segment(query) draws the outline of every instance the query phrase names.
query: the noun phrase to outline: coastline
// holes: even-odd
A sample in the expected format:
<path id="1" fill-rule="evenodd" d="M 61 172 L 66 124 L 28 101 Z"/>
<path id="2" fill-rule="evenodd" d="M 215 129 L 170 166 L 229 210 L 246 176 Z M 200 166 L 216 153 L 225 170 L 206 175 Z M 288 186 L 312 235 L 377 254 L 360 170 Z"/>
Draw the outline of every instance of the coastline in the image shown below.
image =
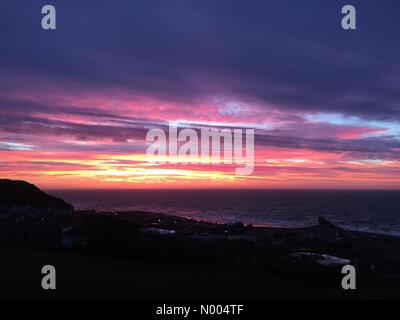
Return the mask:
<path id="1" fill-rule="evenodd" d="M 122 298 L 126 299 L 209 298 L 214 296 L 223 299 L 280 299 L 284 298 L 303 299 L 352 299 L 365 298 L 380 299 L 385 298 L 400 299 L 400 237 L 342 229 L 322 217 L 312 227 L 296 228 L 261 227 L 240 223 L 221 224 L 156 213 L 137 211 L 116 211 L 76 210 L 67 202 L 44 193 L 34 186 L 20 181 L 2 180 L 0 184 L 4 197 L 0 203 L 0 255 L 4 261 L 0 275 L 0 298 L 51 298 L 70 299 L 75 298 L 90 299 L 99 297 L 105 299 Z M 55 265 L 61 286 L 53 296 L 49 296 L 36 282 L 40 278 L 40 268 L 45 264 Z M 351 264 L 357 271 L 357 290 L 351 293 L 341 288 L 342 266 Z"/>
<path id="2" fill-rule="evenodd" d="M 400 235 L 400 218 L 396 212 L 399 206 L 400 192 L 390 191 L 365 191 L 355 190 L 349 191 L 337 190 L 242 190 L 138 190 L 131 190 L 86 190 L 52 191 L 51 193 L 73 204 L 76 209 L 85 210 L 94 209 L 98 211 L 136 211 L 153 212 L 209 221 L 217 223 L 232 223 L 238 221 L 256 226 L 262 226 L 287 227 L 294 228 L 311 226 L 316 224 L 320 215 L 337 225 L 350 230 L 377 233 L 388 235 Z"/>
<path id="3" fill-rule="evenodd" d="M 219 289 L 220 297 L 240 298 L 229 293 L 232 288 L 240 289 L 246 287 L 250 298 L 262 298 L 264 292 L 266 298 L 280 298 L 278 293 L 275 297 L 273 292 L 284 283 L 285 289 L 300 293 L 292 298 L 345 298 L 347 293 L 340 288 L 341 270 L 342 266 L 349 263 L 356 266 L 361 285 L 355 297 L 398 297 L 400 292 L 400 239 L 396 237 L 346 230 L 335 226 L 322 218 L 316 226 L 304 228 L 284 228 L 247 226 L 240 223 L 232 224 L 219 224 L 154 213 L 140 212 L 100 212 L 92 211 L 75 211 L 70 215 L 36 215 L 41 222 L 40 230 L 30 230 L 30 243 L 23 243 L 20 239 L 8 244 L 3 235 L 1 246 L 2 255 L 6 249 L 13 256 L 22 250 L 24 255 L 39 255 L 62 262 L 57 266 L 68 270 L 68 259 L 79 265 L 83 260 L 95 267 L 96 263 L 91 261 L 103 260 L 124 265 L 126 277 L 137 277 L 128 271 L 138 265 L 144 266 L 139 270 L 153 270 L 146 284 L 155 295 L 160 290 L 159 283 L 150 279 L 160 267 L 179 270 L 183 275 L 185 266 L 191 271 L 180 279 L 176 279 L 176 283 L 192 275 L 195 280 L 216 272 L 222 279 L 225 272 L 235 274 L 226 290 Z M 96 292 L 91 290 L 92 282 L 86 282 L 84 274 L 78 275 L 80 285 L 88 295 L 81 298 L 96 297 Z M 122 283 L 112 283 L 107 284 L 114 290 L 125 292 L 124 298 L 141 298 L 129 296 L 131 291 Z M 266 281 L 243 284 L 239 277 L 247 277 L 252 273 L 257 274 Z M 74 291 L 72 287 L 58 297 L 65 298 L 72 297 Z M 199 287 L 192 287 L 185 294 L 195 297 Z M 178 299 L 184 297 L 183 292 L 173 291 Z M 270 281 L 279 283 L 263 289 Z M 204 291 L 217 285 L 215 280 Z M 107 274 L 102 274 L 97 280 L 103 281 Z M 109 271 L 114 275 L 120 270 Z M 168 277 L 165 271 L 160 272 Z"/>

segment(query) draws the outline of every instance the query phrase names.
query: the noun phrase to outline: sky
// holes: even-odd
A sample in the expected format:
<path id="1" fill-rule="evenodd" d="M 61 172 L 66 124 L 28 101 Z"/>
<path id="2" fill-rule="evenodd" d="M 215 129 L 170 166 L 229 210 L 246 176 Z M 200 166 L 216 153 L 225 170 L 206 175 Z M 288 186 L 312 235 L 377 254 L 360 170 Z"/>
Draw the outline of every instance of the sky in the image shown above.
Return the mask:
<path id="1" fill-rule="evenodd" d="M 1 0 L 0 8 L 0 177 L 26 180 L 46 189 L 95 188 L 289 188 L 334 189 L 400 189 L 400 18 L 400 1 L 351 0 L 357 11 L 357 30 L 344 31 L 341 27 L 341 8 L 350 1 L 291 0 L 262 1 L 228 0 L 155 1 L 29 0 Z M 255 169 L 251 176 L 235 175 L 235 165 L 216 165 L 150 164 L 146 158 L 146 134 L 150 128 L 166 128 L 172 123 L 189 128 L 255 128 Z M 41 8 L 46 4 L 53 4 L 57 11 L 57 30 L 47 31 L 41 29 Z"/>

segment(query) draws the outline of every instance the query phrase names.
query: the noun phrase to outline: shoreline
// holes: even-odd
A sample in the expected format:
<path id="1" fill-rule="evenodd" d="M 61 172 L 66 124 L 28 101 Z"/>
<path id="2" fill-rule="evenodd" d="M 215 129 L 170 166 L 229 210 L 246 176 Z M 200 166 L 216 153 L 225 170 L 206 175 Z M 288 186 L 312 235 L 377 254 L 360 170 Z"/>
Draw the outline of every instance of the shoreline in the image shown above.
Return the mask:
<path id="1" fill-rule="evenodd" d="M 327 219 L 323 216 L 317 217 L 315 223 L 310 223 L 306 225 L 298 224 L 299 225 L 281 223 L 281 224 L 272 222 L 270 223 L 253 223 L 244 221 L 240 219 L 236 220 L 226 221 L 221 220 L 219 221 L 212 219 L 207 219 L 199 218 L 195 216 L 193 217 L 180 213 L 176 214 L 138 210 L 98 210 L 90 208 L 85 208 L 74 210 L 77 212 L 95 212 L 98 214 L 112 215 L 116 213 L 123 214 L 135 214 L 139 213 L 143 214 L 156 215 L 171 217 L 176 217 L 184 219 L 191 220 L 195 222 L 202 222 L 221 225 L 227 225 L 237 223 L 241 223 L 245 225 L 250 225 L 254 227 L 261 228 L 284 229 L 305 229 L 315 227 L 318 223 L 319 218 Z M 331 222 L 336 226 L 340 228 L 348 231 L 379 235 L 384 236 L 388 236 L 400 238 L 400 230 L 395 230 L 385 231 L 372 229 L 369 227 L 364 227 L 366 228 L 338 224 Z"/>
<path id="2" fill-rule="evenodd" d="M 188 219 L 179 216 L 139 211 L 116 211 L 76 210 L 62 199 L 47 195 L 34 186 L 20 181 L 0 180 L 3 192 L 0 204 L 0 255 L 4 261 L 9 261 L 0 272 L 0 297 L 9 295 L 10 289 L 16 297 L 23 297 L 28 291 L 31 297 L 43 296 L 43 292 L 34 281 L 40 274 L 41 267 L 48 264 L 55 265 L 64 289 L 57 291 L 62 298 L 78 296 L 84 298 L 97 297 L 97 288 L 104 285 L 103 298 L 110 298 L 110 292 L 118 292 L 125 298 L 132 297 L 132 287 L 140 291 L 147 287 L 147 296 L 154 299 L 161 290 L 164 297 L 169 297 L 169 292 L 174 290 L 174 296 L 182 298 L 186 296 L 197 297 L 200 292 L 204 298 L 218 292 L 219 298 L 283 298 L 296 291 L 295 298 L 301 298 L 305 295 L 316 298 L 349 298 L 349 293 L 341 288 L 342 268 L 349 264 L 356 269 L 358 288 L 350 297 L 400 297 L 400 237 L 342 229 L 320 216 L 316 225 L 301 228 L 261 227 L 240 223 L 213 223 L 208 221 Z M 187 283 L 194 283 L 188 289 Z M 120 281 L 114 282 L 116 276 Z"/>
<path id="3" fill-rule="evenodd" d="M 284 298 L 274 292 L 280 288 L 286 292 L 294 291 L 293 298 L 303 298 L 303 294 L 312 298 L 346 298 L 346 292 L 340 288 L 341 269 L 346 263 L 356 266 L 360 286 L 354 297 L 400 297 L 400 239 L 396 237 L 341 229 L 322 218 L 316 226 L 301 228 L 258 227 L 239 223 L 223 224 L 192 220 L 176 216 L 145 212 L 102 212 L 77 210 L 70 214 L 36 213 L 32 222 L 32 215 L 14 224 L 15 216 L 8 223 L 8 228 L 13 228 L 11 241 L 7 243 L 3 227 L 1 231 L 0 251 L 4 257 L 15 255 L 24 260 L 24 265 L 32 267 L 38 260 L 54 261 L 66 274 L 72 268 L 82 264 L 83 271 L 88 264 L 96 268 L 100 260 L 110 264 L 123 265 L 122 269 L 110 269 L 104 265 L 99 268 L 112 274 L 116 272 L 126 278 L 137 278 L 130 270 L 138 269 L 149 278 L 141 284 L 149 287 L 148 298 L 160 290 L 166 294 L 170 290 L 179 298 L 184 298 L 186 294 L 195 298 L 207 277 L 215 272 L 217 278 L 224 278 L 226 289 L 216 288 L 217 280 L 201 290 L 209 295 L 211 291 L 219 289 L 219 298 L 231 297 L 229 290 L 246 290 L 248 298 Z M 159 282 L 171 276 L 156 266 L 164 266 L 168 270 L 181 270 L 174 280 L 181 290 L 184 282 L 192 281 L 197 284 L 183 293 L 178 290 L 161 288 Z M 120 291 L 123 298 L 130 298 L 131 290 L 123 282 L 111 284 L 107 274 L 97 271 L 96 279 L 107 287 L 102 296 L 107 298 L 107 290 Z M 98 293 L 91 287 L 96 285 L 86 279 L 88 272 L 80 274 L 74 273 L 80 283 L 82 298 L 96 297 Z M 60 294 L 60 298 L 67 298 L 75 295 L 76 286 L 65 285 L 67 289 Z M 259 283 L 253 278 L 251 283 L 242 282 L 241 277 L 247 278 L 252 274 L 263 280 Z M 234 274 L 231 284 L 225 273 Z M 29 242 L 20 238 L 29 232 Z M 8 280 L 0 278 L 0 285 L 6 285 Z M 158 272 L 157 281 L 150 280 L 156 275 L 149 272 Z M 133 285 L 133 280 L 128 280 L 129 285 Z M 34 292 L 40 297 L 44 293 Z M 4 216 L 0 215 L 2 221 L 4 226 Z M 14 235 L 22 231 L 20 237 Z M 25 261 L 25 256 L 32 257 Z"/>
<path id="4" fill-rule="evenodd" d="M 90 190 L 79 192 L 71 190 L 62 192 L 54 191 L 54 195 L 58 196 L 73 204 L 78 209 L 87 210 L 94 209 L 98 211 L 147 211 L 175 215 L 220 223 L 231 223 L 238 221 L 259 226 L 288 227 L 305 227 L 314 225 L 320 215 L 339 226 L 356 231 L 370 232 L 396 236 L 400 235 L 400 218 L 397 211 L 399 204 L 399 193 L 392 191 L 369 192 L 357 190 L 331 190 L 325 191 L 313 190 L 217 190 L 210 192 L 206 190 Z"/>

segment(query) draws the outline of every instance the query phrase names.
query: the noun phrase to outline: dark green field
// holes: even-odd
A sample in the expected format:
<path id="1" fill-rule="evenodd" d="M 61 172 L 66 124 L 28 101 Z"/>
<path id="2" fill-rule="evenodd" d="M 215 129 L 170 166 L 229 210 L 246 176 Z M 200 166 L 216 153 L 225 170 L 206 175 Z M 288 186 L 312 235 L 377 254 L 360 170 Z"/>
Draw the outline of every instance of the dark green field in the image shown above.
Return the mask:
<path id="1" fill-rule="evenodd" d="M 273 275 L 259 271 L 222 265 L 164 263 L 152 262 L 140 262 L 125 260 L 106 259 L 67 253 L 53 253 L 26 251 L 1 248 L 0 252 L 1 260 L 0 299 L 46 299 L 50 298 L 61 299 L 239 299 L 297 299 L 364 298 L 400 298 L 400 292 L 386 288 L 384 290 L 372 287 L 364 288 L 361 283 L 358 290 L 351 292 L 344 292 L 339 285 L 320 287 L 316 283 L 310 284 L 282 280 Z M 46 264 L 51 264 L 55 266 L 57 271 L 57 289 L 52 291 L 45 291 L 41 289 L 41 267 Z"/>

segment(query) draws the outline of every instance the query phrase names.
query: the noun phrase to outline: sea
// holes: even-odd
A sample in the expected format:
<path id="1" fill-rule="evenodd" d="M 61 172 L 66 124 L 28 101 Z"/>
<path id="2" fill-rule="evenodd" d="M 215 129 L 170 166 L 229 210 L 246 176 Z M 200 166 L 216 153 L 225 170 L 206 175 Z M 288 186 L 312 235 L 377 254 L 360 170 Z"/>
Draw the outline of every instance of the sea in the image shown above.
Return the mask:
<path id="1" fill-rule="evenodd" d="M 400 236 L 400 191 L 316 190 L 185 190 L 168 189 L 170 190 L 46 190 L 51 194 L 61 198 L 72 204 L 77 209 L 94 209 L 98 211 L 140 211 L 161 213 L 220 223 L 227 223 L 240 222 L 257 226 L 286 227 L 301 227 L 315 225 L 318 221 L 318 217 L 324 217 L 336 225 L 353 230 L 381 233 Z"/>

